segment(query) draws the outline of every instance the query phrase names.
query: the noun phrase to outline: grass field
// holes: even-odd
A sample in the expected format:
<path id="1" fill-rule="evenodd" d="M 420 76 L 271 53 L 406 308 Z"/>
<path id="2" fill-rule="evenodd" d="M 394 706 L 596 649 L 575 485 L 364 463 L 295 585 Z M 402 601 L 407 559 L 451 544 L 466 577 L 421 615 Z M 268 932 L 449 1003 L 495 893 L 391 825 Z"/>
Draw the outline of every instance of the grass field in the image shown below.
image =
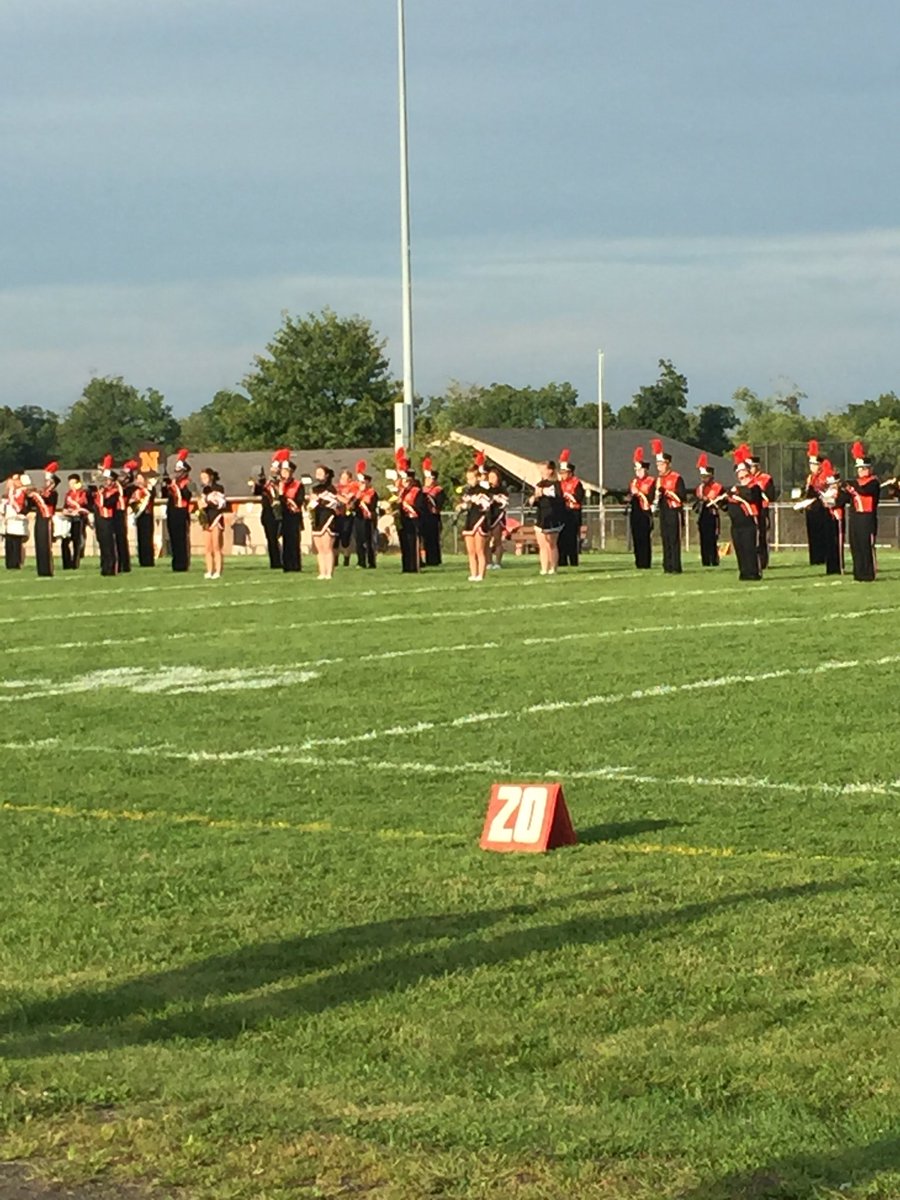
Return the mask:
<path id="1" fill-rule="evenodd" d="M 331 585 L 234 561 L 219 584 L 158 569 L 102 581 L 91 564 L 74 576 L 1 575 L 4 914 L 0 950 L 0 1155 L 67 1179 L 131 1179 L 188 1197 L 304 1197 L 679 1200 L 900 1197 L 897 676 L 900 665 L 900 560 L 889 558 L 876 585 L 829 581 L 794 556 L 780 557 L 763 585 L 739 584 L 730 560 L 718 572 L 634 573 L 623 555 L 590 558 L 576 575 L 539 579 L 534 559 L 516 560 L 475 587 L 458 560 L 435 574 L 403 578 L 393 559 L 374 572 L 342 571 Z M 497 855 L 477 848 L 491 781 L 561 778 L 581 843 L 546 855 Z"/>

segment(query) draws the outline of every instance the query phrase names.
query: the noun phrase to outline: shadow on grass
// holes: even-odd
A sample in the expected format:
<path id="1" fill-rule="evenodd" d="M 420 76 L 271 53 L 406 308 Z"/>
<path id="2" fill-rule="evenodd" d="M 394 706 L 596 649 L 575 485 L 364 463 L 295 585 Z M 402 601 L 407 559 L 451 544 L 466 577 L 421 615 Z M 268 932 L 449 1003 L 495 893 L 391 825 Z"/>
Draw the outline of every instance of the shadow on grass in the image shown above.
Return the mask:
<path id="1" fill-rule="evenodd" d="M 812 1200 L 823 1195 L 822 1188 L 828 1188 L 828 1194 L 837 1193 L 865 1184 L 882 1171 L 897 1171 L 900 1167 L 900 1136 L 892 1135 L 862 1146 L 856 1146 L 829 1153 L 806 1152 L 780 1159 L 749 1172 L 733 1174 L 682 1194 L 680 1200 Z M 866 1193 L 886 1200 L 897 1195 L 896 1190 Z"/>
<path id="2" fill-rule="evenodd" d="M 258 944 L 167 971 L 142 975 L 111 988 L 81 989 L 50 1000 L 22 1004 L 0 1015 L 0 1049 L 5 1057 L 26 1057 L 83 1052 L 172 1039 L 226 1039 L 277 1021 L 366 1001 L 452 974 L 509 963 L 572 946 L 601 944 L 627 936 L 649 940 L 719 913 L 746 905 L 806 899 L 855 886 L 850 881 L 791 885 L 737 893 L 668 910 L 600 916 L 586 912 L 555 923 L 529 924 L 556 908 L 622 895 L 621 888 L 588 892 L 531 905 L 518 905 L 466 914 L 436 914 L 351 926 L 323 933 Z M 523 918 L 513 927 L 489 934 L 490 927 Z"/>
<path id="3" fill-rule="evenodd" d="M 662 829 L 675 827 L 684 828 L 687 823 L 660 819 L 645 819 L 631 821 L 598 825 L 578 830 L 578 839 L 580 844 L 597 844 L 621 840 Z"/>

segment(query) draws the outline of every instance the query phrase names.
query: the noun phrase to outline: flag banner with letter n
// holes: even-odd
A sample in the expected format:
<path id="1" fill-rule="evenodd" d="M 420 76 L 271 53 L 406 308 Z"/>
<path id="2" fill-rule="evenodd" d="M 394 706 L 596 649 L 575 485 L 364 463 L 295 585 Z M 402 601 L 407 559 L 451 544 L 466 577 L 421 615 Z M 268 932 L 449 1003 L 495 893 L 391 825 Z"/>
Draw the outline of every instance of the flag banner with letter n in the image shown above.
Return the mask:
<path id="1" fill-rule="evenodd" d="M 480 844 L 482 849 L 504 852 L 541 852 L 563 846 L 576 844 L 577 840 L 560 783 L 503 783 L 493 785 Z"/>

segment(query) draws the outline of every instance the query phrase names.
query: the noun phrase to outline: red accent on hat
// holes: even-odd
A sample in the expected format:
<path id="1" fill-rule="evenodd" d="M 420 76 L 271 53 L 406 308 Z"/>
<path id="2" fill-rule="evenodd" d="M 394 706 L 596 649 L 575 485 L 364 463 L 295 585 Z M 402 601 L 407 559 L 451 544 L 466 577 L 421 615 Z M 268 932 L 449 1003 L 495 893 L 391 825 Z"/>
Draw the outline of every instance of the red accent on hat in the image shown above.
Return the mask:
<path id="1" fill-rule="evenodd" d="M 851 451 L 854 459 L 865 459 L 866 455 L 864 446 L 861 441 L 855 441 L 852 446 Z"/>
<path id="2" fill-rule="evenodd" d="M 568 464 L 570 457 L 570 451 L 567 447 L 560 451 L 559 459 L 560 467 Z"/>
<path id="3" fill-rule="evenodd" d="M 430 473 L 432 469 L 432 460 L 430 456 L 426 456 L 422 461 L 422 471 Z"/>
<path id="4" fill-rule="evenodd" d="M 700 469 L 706 469 L 708 466 L 708 454 L 705 452 L 701 452 L 697 460 L 696 466 Z"/>
<path id="5" fill-rule="evenodd" d="M 819 455 L 819 442 L 814 439 L 808 441 L 808 458 L 817 458 Z"/>
<path id="6" fill-rule="evenodd" d="M 181 448 L 177 453 L 177 457 L 178 461 L 186 461 L 189 456 L 189 450 L 186 448 Z"/>
<path id="7" fill-rule="evenodd" d="M 273 457 L 273 461 L 282 464 L 289 462 L 291 457 L 291 451 L 287 448 L 283 448 L 276 451 Z"/>
<path id="8" fill-rule="evenodd" d="M 652 439 L 651 446 L 652 451 L 658 458 L 663 452 L 663 442 L 659 439 Z"/>
<path id="9" fill-rule="evenodd" d="M 112 454 L 108 454 L 103 457 L 102 463 L 102 469 L 107 470 L 112 469 L 114 461 Z"/>
<path id="10" fill-rule="evenodd" d="M 735 468 L 747 462 L 750 452 L 746 444 L 742 444 L 733 451 L 733 456 Z"/>
<path id="11" fill-rule="evenodd" d="M 820 468 L 822 473 L 826 475 L 830 475 L 834 474 L 834 467 L 828 458 L 823 460 Z"/>
<path id="12" fill-rule="evenodd" d="M 406 452 L 404 447 L 401 446 L 396 449 L 394 454 L 395 464 L 400 468 L 402 463 L 406 461 Z"/>
<path id="13" fill-rule="evenodd" d="M 357 474 L 361 474 L 365 472 L 367 464 L 365 460 L 358 460 L 355 466 L 355 471 Z"/>
<path id="14" fill-rule="evenodd" d="M 644 460 L 644 453 L 643 448 L 644 447 L 640 446 L 635 449 L 633 457 L 633 462 L 635 463 L 642 464 Z"/>
<path id="15" fill-rule="evenodd" d="M 474 462 L 476 467 L 479 468 L 483 467 L 485 463 L 485 453 L 483 450 L 479 450 L 475 456 Z"/>
<path id="16" fill-rule="evenodd" d="M 58 469 L 59 465 L 57 461 L 51 461 L 45 468 L 45 472 L 51 474 L 55 474 Z"/>

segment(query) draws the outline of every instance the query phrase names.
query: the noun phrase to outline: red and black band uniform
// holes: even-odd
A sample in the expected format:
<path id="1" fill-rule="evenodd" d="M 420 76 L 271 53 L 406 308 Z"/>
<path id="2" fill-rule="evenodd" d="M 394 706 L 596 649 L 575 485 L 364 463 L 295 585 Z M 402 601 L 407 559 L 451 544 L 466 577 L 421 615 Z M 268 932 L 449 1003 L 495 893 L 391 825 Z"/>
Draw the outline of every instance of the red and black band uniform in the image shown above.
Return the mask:
<path id="1" fill-rule="evenodd" d="M 166 519 L 170 548 L 172 571 L 177 572 L 185 572 L 189 570 L 190 562 L 190 520 L 192 493 L 189 478 L 175 478 L 165 480 L 164 491 L 166 502 Z"/>
<path id="2" fill-rule="evenodd" d="M 128 515 L 130 511 L 131 499 L 136 486 L 132 474 L 127 474 L 120 479 L 121 496 L 119 506 L 115 514 L 114 523 L 119 569 L 119 573 L 130 573 L 131 565 L 131 559 L 128 532 Z"/>
<path id="3" fill-rule="evenodd" d="M 848 537 L 852 559 L 854 580 L 864 582 L 874 581 L 877 573 L 877 561 L 875 549 L 877 530 L 877 513 L 880 495 L 880 480 L 869 473 L 846 485 L 844 490 L 848 500 L 847 511 Z"/>
<path id="4" fill-rule="evenodd" d="M 720 560 L 718 544 L 720 533 L 720 513 L 715 501 L 725 491 L 723 486 L 717 479 L 701 482 L 695 490 L 695 510 L 697 514 L 697 523 L 700 546 L 701 564 L 705 567 L 712 567 L 720 565 Z"/>
<path id="5" fill-rule="evenodd" d="M 358 567 L 372 569 L 376 568 L 377 546 L 377 519 L 379 496 L 369 480 L 359 485 L 353 519 L 354 523 L 354 539 L 356 547 Z"/>
<path id="6" fill-rule="evenodd" d="M 25 558 L 25 544 L 27 540 L 27 519 L 28 499 L 25 487 L 14 487 L 10 484 L 7 488 L 5 500 L 4 522 L 5 562 L 6 569 L 21 569 Z"/>
<path id="7" fill-rule="evenodd" d="M 102 576 L 113 576 L 119 573 L 118 549 L 115 528 L 116 515 L 118 511 L 121 498 L 121 489 L 116 479 L 105 479 L 94 490 L 93 495 L 95 511 L 94 522 L 100 558 L 100 571 Z"/>
<path id="8" fill-rule="evenodd" d="M 809 565 L 825 565 L 827 556 L 827 545 L 832 535 L 831 520 L 822 502 L 822 494 L 828 485 L 826 472 L 820 467 L 808 474 L 804 491 L 804 498 L 814 502 L 805 509 L 805 519 L 808 547 Z"/>
<path id="9" fill-rule="evenodd" d="M 655 500 L 658 510 L 663 556 L 663 569 L 665 573 L 682 573 L 681 548 L 684 507 L 687 493 L 683 478 L 678 472 L 669 469 L 656 478 Z"/>
<path id="10" fill-rule="evenodd" d="M 303 528 L 303 511 L 305 504 L 305 490 L 302 481 L 292 476 L 286 479 L 279 479 L 277 487 L 277 499 L 280 506 L 281 547 L 280 552 L 282 570 L 286 573 L 295 573 L 301 571 L 302 567 L 300 543 L 301 532 Z M 272 560 L 270 550 L 270 566 Z"/>
<path id="11" fill-rule="evenodd" d="M 34 535 L 36 571 L 38 576 L 52 576 L 54 572 L 53 540 L 52 525 L 58 502 L 57 482 L 50 481 L 42 489 L 33 491 L 30 495 L 29 504 L 35 514 Z"/>
<path id="12" fill-rule="evenodd" d="M 60 545 L 63 570 L 78 569 L 84 555 L 86 536 L 86 528 L 90 512 L 91 503 L 89 493 L 85 487 L 67 489 L 63 503 L 63 514 L 69 518 L 70 523 L 68 536 L 61 539 Z"/>
<path id="13" fill-rule="evenodd" d="M 398 532 L 401 554 L 401 568 L 403 573 L 417 573 L 420 568 L 420 520 L 428 505 L 421 487 L 415 478 L 400 481 L 398 491 Z"/>
<path id="14" fill-rule="evenodd" d="M 154 488 L 144 484 L 135 483 L 131 492 L 129 503 L 134 520 L 137 546 L 138 563 L 140 567 L 153 567 L 155 563 L 154 530 Z"/>
<path id="15" fill-rule="evenodd" d="M 820 534 L 826 570 L 826 575 L 840 575 L 844 573 L 845 526 L 845 516 L 844 507 L 846 496 L 843 486 L 838 483 L 833 483 L 825 487 L 821 497 L 822 512 L 824 517 Z"/>
<path id="16" fill-rule="evenodd" d="M 560 482 L 565 505 L 565 512 L 563 526 L 558 539 L 559 559 L 558 566 L 578 566 L 585 490 L 582 481 L 573 473 L 563 477 Z"/>
<path id="17" fill-rule="evenodd" d="M 737 484 L 719 498 L 726 504 L 731 523 L 731 541 L 735 551 L 740 580 L 754 581 L 762 579 L 758 553 L 758 514 L 762 505 L 762 491 L 756 484 L 741 485 Z"/>
<path id="18" fill-rule="evenodd" d="M 444 489 L 437 481 L 423 485 L 422 490 L 425 502 L 420 519 L 420 531 L 424 566 L 440 566 L 442 562 L 441 533 L 442 527 L 442 512 L 446 506 L 447 498 Z"/>
<path id="19" fill-rule="evenodd" d="M 342 556 L 343 566 L 350 566 L 351 548 L 355 525 L 355 515 L 356 503 L 360 485 L 355 480 L 339 485 L 337 490 L 342 504 L 342 511 L 336 520 L 338 535 L 338 553 Z"/>
<path id="20" fill-rule="evenodd" d="M 770 507 L 778 499 L 779 491 L 775 484 L 773 477 L 766 472 L 757 471 L 752 478 L 752 482 L 761 488 L 762 502 L 760 516 L 758 538 L 758 551 L 761 570 L 765 570 L 769 564 L 769 549 L 771 525 L 770 512 Z"/>
<path id="21" fill-rule="evenodd" d="M 260 519 L 266 541 L 270 569 L 282 569 L 281 522 L 282 510 L 279 489 L 279 479 L 276 475 L 266 479 L 261 475 L 253 481 L 252 494 L 260 498 Z"/>
<path id="22" fill-rule="evenodd" d="M 636 569 L 650 569 L 652 562 L 653 501 L 657 481 L 648 474 L 640 478 L 635 477 L 630 481 L 627 506 L 632 547 Z"/>

